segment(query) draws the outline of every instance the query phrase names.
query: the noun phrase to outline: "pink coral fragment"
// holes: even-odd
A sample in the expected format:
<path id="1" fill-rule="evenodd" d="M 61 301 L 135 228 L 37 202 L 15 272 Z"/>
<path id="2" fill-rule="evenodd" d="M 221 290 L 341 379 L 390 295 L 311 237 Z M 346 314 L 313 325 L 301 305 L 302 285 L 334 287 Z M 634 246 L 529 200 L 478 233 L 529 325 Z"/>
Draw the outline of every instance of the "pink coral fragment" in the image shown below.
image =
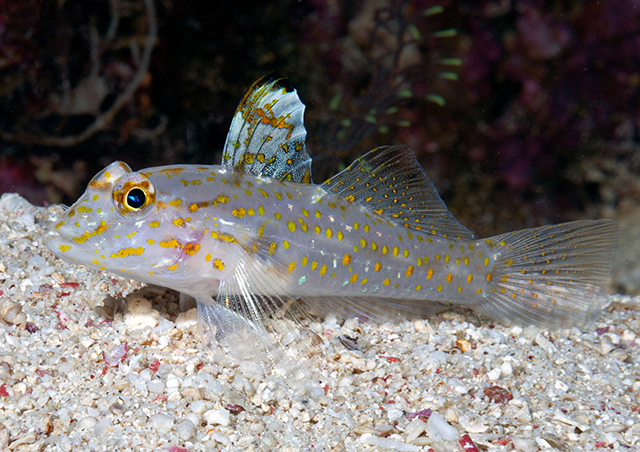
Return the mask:
<path id="1" fill-rule="evenodd" d="M 111 367 L 115 367 L 119 365 L 119 363 L 124 361 L 127 356 L 127 342 L 125 342 L 116 347 L 108 354 L 103 352 L 103 359 L 106 364 Z"/>

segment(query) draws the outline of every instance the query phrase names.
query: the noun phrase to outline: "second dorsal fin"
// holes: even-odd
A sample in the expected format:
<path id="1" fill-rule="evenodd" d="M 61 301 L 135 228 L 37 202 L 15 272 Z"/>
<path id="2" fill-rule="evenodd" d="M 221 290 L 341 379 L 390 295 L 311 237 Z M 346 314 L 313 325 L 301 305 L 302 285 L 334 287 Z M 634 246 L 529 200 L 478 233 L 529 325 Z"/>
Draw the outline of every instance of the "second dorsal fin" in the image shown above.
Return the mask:
<path id="1" fill-rule="evenodd" d="M 265 176 L 284 181 L 304 183 L 311 183 L 311 159 L 307 153 L 305 145 L 306 131 L 303 120 L 305 106 L 300 100 L 296 92 L 289 84 L 287 79 L 274 72 L 259 79 L 247 90 L 234 115 L 225 143 L 221 165 L 240 170 L 258 176 Z"/>
<path id="2" fill-rule="evenodd" d="M 457 221 L 450 212 L 438 194 L 433 184 L 417 161 L 413 152 L 408 146 L 386 146 L 374 149 L 354 162 L 347 168 L 324 183 L 322 187 L 327 191 L 364 206 L 407 227 L 445 237 L 465 239 L 474 238 L 474 234 Z"/>

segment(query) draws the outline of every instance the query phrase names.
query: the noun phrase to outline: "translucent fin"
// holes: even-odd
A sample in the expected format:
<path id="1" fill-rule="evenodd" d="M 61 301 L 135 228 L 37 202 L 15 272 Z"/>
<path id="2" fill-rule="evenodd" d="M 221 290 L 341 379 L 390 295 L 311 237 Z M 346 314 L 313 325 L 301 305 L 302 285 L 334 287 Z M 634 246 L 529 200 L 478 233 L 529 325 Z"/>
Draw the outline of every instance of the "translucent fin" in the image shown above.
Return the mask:
<path id="1" fill-rule="evenodd" d="M 374 149 L 354 162 L 347 168 L 324 183 L 322 187 L 326 190 L 350 201 L 358 203 L 409 228 L 420 230 L 445 237 L 465 239 L 474 238 L 474 234 L 458 222 L 449 211 L 437 192 L 433 184 L 417 161 L 413 152 L 408 146 L 386 146 Z"/>
<path id="2" fill-rule="evenodd" d="M 306 358 L 315 353 L 314 348 L 322 342 L 317 335 L 306 328 L 307 315 L 294 296 L 264 295 L 282 292 L 281 288 L 274 285 L 286 280 L 285 275 L 273 275 L 274 271 L 278 273 L 280 269 L 266 266 L 261 260 L 248 255 L 237 266 L 234 276 L 220 283 L 216 300 L 199 300 L 199 312 L 201 332 L 205 341 L 213 339 L 238 362 L 247 361 L 260 363 L 264 370 L 272 370 L 284 377 L 289 386 L 307 392 L 311 386 L 311 366 L 306 365 Z"/>
<path id="3" fill-rule="evenodd" d="M 491 317 L 507 323 L 530 324 L 554 328 L 562 328 L 590 323 L 600 315 L 607 303 L 606 291 L 611 263 L 612 254 L 618 243 L 618 227 L 616 222 L 611 220 L 580 221 L 517 231 L 487 239 L 494 244 L 499 257 L 490 276 L 488 298 L 475 307 Z"/>
<path id="4" fill-rule="evenodd" d="M 264 176 L 286 181 L 305 183 L 311 183 L 311 160 L 305 148 L 306 131 L 303 120 L 305 106 L 300 100 L 296 92 L 289 84 L 287 79 L 274 72 L 259 79 L 251 86 L 240 103 L 234 115 L 226 140 L 221 165 L 238 169 L 257 176 Z"/>

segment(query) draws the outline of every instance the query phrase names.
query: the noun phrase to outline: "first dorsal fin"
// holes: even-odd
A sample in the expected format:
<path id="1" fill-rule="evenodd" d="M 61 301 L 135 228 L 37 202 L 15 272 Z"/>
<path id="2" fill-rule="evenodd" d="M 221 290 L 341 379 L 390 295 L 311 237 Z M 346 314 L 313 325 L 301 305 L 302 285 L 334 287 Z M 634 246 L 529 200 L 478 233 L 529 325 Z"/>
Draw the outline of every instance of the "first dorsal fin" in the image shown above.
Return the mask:
<path id="1" fill-rule="evenodd" d="M 449 211 L 437 192 L 433 184 L 417 161 L 413 152 L 408 146 L 386 146 L 374 149 L 354 162 L 347 168 L 324 183 L 322 187 L 326 190 L 350 201 L 358 203 L 394 221 L 402 223 L 405 227 L 420 230 L 444 237 L 467 239 L 474 238 L 474 234 L 458 222 Z"/>
<path id="2" fill-rule="evenodd" d="M 222 159 L 222 166 L 238 169 L 257 176 L 265 176 L 285 181 L 304 183 L 311 183 L 311 160 L 305 148 L 306 130 L 303 123 L 304 105 L 286 79 L 274 72 L 257 80 L 249 89 L 240 103 L 235 113 L 227 136 Z"/>

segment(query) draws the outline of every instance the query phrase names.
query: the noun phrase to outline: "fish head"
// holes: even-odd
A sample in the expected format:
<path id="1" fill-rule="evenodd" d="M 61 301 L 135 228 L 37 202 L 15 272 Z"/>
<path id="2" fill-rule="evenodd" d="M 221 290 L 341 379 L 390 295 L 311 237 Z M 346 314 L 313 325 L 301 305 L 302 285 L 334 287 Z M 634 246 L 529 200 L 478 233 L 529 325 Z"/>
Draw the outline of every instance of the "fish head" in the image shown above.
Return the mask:
<path id="1" fill-rule="evenodd" d="M 197 276 L 190 267 L 195 267 L 200 264 L 194 256 L 199 252 L 204 241 L 214 241 L 211 237 L 205 238 L 203 232 L 189 224 L 189 210 L 170 192 L 166 177 L 171 175 L 171 168 L 162 171 L 144 170 L 136 173 L 125 163 L 116 161 L 102 170 L 90 181 L 84 194 L 69 208 L 63 213 L 61 220 L 55 226 L 47 245 L 54 255 L 67 261 L 99 270 L 104 270 L 142 281 L 182 290 Z M 204 262 L 203 252 L 197 257 Z M 167 185 L 160 190 L 157 186 Z M 175 180 L 171 187 L 175 189 Z"/>

